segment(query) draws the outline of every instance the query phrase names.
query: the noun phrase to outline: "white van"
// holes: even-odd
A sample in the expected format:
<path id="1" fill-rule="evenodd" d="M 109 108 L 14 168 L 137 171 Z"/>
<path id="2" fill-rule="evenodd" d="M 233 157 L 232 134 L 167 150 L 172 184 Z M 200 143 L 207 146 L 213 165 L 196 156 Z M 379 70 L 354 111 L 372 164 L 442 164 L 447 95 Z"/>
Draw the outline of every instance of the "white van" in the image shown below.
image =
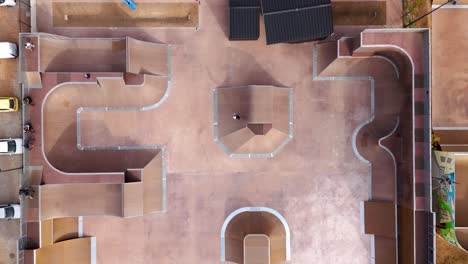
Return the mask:
<path id="1" fill-rule="evenodd" d="M 0 59 L 15 58 L 18 56 L 18 51 L 17 46 L 15 43 L 5 42 L 0 42 Z M 1 1 L 3 0 L 0 0 Z"/>
<path id="2" fill-rule="evenodd" d="M 0 6 L 14 6 L 16 5 L 16 1 L 14 0 L 0 0 Z"/>

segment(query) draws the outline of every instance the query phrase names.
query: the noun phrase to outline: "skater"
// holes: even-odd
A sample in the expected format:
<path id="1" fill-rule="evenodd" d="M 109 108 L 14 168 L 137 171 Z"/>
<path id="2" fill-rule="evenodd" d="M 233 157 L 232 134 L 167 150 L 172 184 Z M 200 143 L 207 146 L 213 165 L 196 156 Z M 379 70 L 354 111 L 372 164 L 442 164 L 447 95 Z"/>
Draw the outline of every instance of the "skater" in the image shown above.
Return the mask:
<path id="1" fill-rule="evenodd" d="M 33 102 L 31 97 L 29 96 L 27 96 L 23 98 L 23 103 L 27 105 L 32 105 Z"/>
<path id="2" fill-rule="evenodd" d="M 34 131 L 32 126 L 29 122 L 27 123 L 23 126 L 23 132 L 26 133 L 34 133 Z"/>
<path id="3" fill-rule="evenodd" d="M 234 114 L 233 115 L 233 119 L 236 120 L 240 120 L 240 115 L 236 113 Z"/>
<path id="4" fill-rule="evenodd" d="M 34 190 L 29 188 L 30 187 L 24 187 L 19 189 L 19 197 L 24 196 L 30 199 L 33 199 L 35 192 Z"/>
<path id="5" fill-rule="evenodd" d="M 25 48 L 26 49 L 32 51 L 35 46 L 31 41 L 27 41 L 29 42 L 26 42 L 24 46 Z"/>
<path id="6" fill-rule="evenodd" d="M 34 146 L 33 142 L 34 141 L 30 140 L 29 141 L 28 140 L 24 146 L 27 150 L 31 150 Z"/>
<path id="7" fill-rule="evenodd" d="M 87 73 L 85 74 L 84 75 L 85 80 L 86 79 L 90 79 L 91 78 L 91 74 Z"/>

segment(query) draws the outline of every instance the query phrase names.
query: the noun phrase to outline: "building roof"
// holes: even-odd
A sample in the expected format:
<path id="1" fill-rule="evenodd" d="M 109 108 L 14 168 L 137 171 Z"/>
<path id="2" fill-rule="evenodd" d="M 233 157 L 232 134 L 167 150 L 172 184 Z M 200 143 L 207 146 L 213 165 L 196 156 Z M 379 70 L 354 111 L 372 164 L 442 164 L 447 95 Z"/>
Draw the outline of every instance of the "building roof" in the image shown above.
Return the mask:
<path id="1" fill-rule="evenodd" d="M 229 24 L 229 40 L 256 40 L 259 38 L 260 18 L 260 5 L 259 0 L 229 0 L 228 22 Z"/>
<path id="2" fill-rule="evenodd" d="M 265 27 L 267 44 L 272 44 L 284 42 L 300 42 L 325 38 L 333 33 L 332 9 L 330 0 L 290 0 L 286 1 L 280 0 L 262 0 L 262 5 Z"/>

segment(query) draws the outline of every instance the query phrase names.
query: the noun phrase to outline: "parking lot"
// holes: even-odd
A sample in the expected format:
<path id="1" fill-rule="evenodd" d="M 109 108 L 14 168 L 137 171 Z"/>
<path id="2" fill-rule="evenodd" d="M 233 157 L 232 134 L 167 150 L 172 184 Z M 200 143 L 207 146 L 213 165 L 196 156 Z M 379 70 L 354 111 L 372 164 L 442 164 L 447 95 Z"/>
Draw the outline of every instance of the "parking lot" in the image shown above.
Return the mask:
<path id="1" fill-rule="evenodd" d="M 19 203 L 18 191 L 21 173 L 22 159 L 22 155 L 1 155 L 0 160 L 0 204 L 15 203 Z M 0 219 L 0 263 L 5 264 L 12 263 L 16 263 L 17 255 L 17 243 L 20 232 L 20 224 L 19 220 L 8 220 Z M 20 16 L 25 16 L 25 8 L 29 4 L 17 1 L 17 7 L 0 7 L 0 22 L 2 26 L 0 30 L 0 42 L 12 42 L 17 43 L 18 39 L 18 34 L 21 28 L 20 21 Z M 17 70 L 17 59 L 0 59 L 0 97 L 11 96 L 21 97 L 21 90 L 16 80 Z M 0 139 L 9 138 L 22 138 L 21 123 L 21 108 L 20 111 L 11 113 L 0 113 Z M 23 27 L 26 31 L 28 27 Z"/>

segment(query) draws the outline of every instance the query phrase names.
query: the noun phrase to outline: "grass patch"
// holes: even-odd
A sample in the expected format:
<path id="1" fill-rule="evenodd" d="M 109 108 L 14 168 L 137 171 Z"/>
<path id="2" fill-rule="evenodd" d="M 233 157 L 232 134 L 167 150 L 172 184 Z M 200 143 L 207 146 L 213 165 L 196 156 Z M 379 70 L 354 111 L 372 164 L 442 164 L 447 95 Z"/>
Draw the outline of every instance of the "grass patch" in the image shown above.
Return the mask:
<path id="1" fill-rule="evenodd" d="M 402 0 L 403 14 L 402 19 L 403 21 L 403 25 L 407 25 L 421 16 L 431 11 L 432 5 L 432 0 Z M 431 16 L 429 15 L 409 27 L 414 28 L 430 28 L 431 24 Z"/>

